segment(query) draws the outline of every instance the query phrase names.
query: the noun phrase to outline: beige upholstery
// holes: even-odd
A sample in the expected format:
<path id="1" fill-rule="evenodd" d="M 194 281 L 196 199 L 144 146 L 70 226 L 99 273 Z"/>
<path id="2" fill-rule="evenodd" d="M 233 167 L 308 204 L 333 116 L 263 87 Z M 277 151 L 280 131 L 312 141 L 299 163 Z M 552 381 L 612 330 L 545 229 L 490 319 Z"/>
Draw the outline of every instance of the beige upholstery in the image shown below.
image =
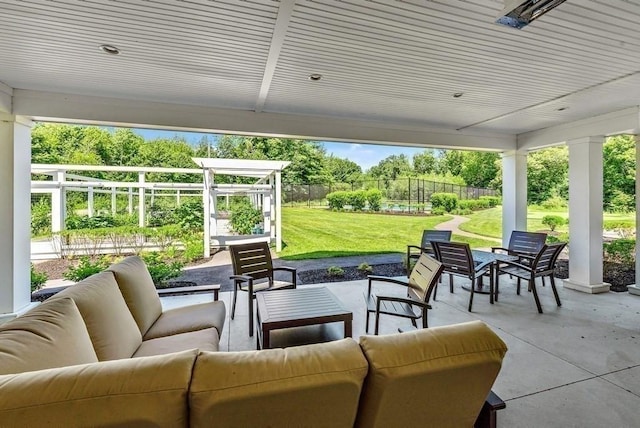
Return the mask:
<path id="1" fill-rule="evenodd" d="M 367 372 L 367 364 L 357 344 L 351 338 L 340 341 L 285 349 L 222 353 L 201 353 L 196 361 L 191 385 L 189 402 L 192 427 L 216 426 L 231 427 L 267 426 L 278 427 L 292 426 L 347 427 L 352 426 L 355 419 L 362 382 Z"/>
<path id="2" fill-rule="evenodd" d="M 147 340 L 143 341 L 139 349 L 134 353 L 133 357 L 140 357 L 164 354 L 174 352 L 192 349 L 198 349 L 204 351 L 218 351 L 219 336 L 216 328 L 209 328 L 200 330 Z"/>
<path id="3" fill-rule="evenodd" d="M 384 336 L 364 336 L 360 338 L 360 344 L 369 364 L 370 371 L 367 377 L 361 399 L 357 427 L 430 426 L 442 428 L 472 427 L 501 367 L 501 363 L 507 349 L 501 339 L 479 320 L 469 323 L 426 329 L 400 334 Z"/>
<path id="4" fill-rule="evenodd" d="M 126 303 L 140 330 L 141 335 L 144 336 L 162 313 L 162 306 L 152 279 L 144 262 L 139 256 L 131 256 L 116 264 L 110 266 L 108 270 L 114 273 L 118 285 Z"/>
<path id="5" fill-rule="evenodd" d="M 124 358 L 130 358 L 142 343 L 141 333 L 119 289 L 112 272 L 105 271 L 94 275 L 64 290 L 50 299 L 55 300 L 66 297 L 72 298 L 76 304 L 84 320 L 97 356 L 100 361 Z"/>
<path id="6" fill-rule="evenodd" d="M 147 332 L 144 336 L 145 340 L 187 332 L 214 327 L 218 330 L 218 334 L 222 335 L 226 312 L 225 304 L 221 301 L 216 301 L 192 305 L 168 310 L 162 313 L 155 323 Z"/>
<path id="7" fill-rule="evenodd" d="M 0 374 L 17 373 L 28 371 L 79 364 L 97 362 L 98 360 L 84 322 L 78 309 L 72 299 L 59 299 L 55 301 L 48 301 L 20 317 L 0 326 Z"/>
<path id="8" fill-rule="evenodd" d="M 187 394 L 196 350 L 156 357 L 120 360 L 10 375 L 0 376 L 0 426 L 47 427 L 87 427 L 91 426 L 128 427 L 184 427 L 188 425 Z"/>

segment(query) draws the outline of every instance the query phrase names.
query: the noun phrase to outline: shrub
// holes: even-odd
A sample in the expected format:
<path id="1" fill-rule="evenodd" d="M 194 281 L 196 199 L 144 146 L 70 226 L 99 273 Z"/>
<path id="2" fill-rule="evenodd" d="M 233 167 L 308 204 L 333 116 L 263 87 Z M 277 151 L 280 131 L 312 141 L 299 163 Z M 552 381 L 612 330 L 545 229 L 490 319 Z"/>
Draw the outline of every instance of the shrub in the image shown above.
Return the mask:
<path id="1" fill-rule="evenodd" d="M 147 213 L 147 225 L 153 227 L 157 227 L 175 223 L 175 219 L 174 215 L 173 210 L 163 207 L 157 204 L 152 204 Z"/>
<path id="2" fill-rule="evenodd" d="M 167 261 L 159 252 L 151 252 L 142 254 L 142 257 L 146 264 L 152 279 L 157 288 L 163 286 L 163 282 L 169 279 L 174 278 L 180 275 L 184 264 L 178 261 Z"/>
<path id="3" fill-rule="evenodd" d="M 431 212 L 432 215 L 443 215 L 447 212 L 443 209 L 445 208 L 438 208 L 432 209 Z"/>
<path id="4" fill-rule="evenodd" d="M 327 270 L 328 275 L 332 277 L 339 277 L 344 275 L 344 269 L 338 266 L 330 266 Z"/>
<path id="5" fill-rule="evenodd" d="M 566 208 L 567 206 L 567 201 L 563 198 L 559 196 L 552 196 L 547 199 L 540 204 L 542 208 L 551 210 L 553 209 Z"/>
<path id="6" fill-rule="evenodd" d="M 65 225 L 66 229 L 70 230 L 87 229 L 91 229 L 108 228 L 117 226 L 116 222 L 114 218 L 110 216 L 92 216 L 94 217 L 72 215 L 67 217 L 65 221 Z"/>
<path id="7" fill-rule="evenodd" d="M 457 208 L 458 204 L 458 196 L 453 193 L 432 193 L 430 200 L 432 205 L 432 209 L 442 208 L 446 212 L 450 212 Z"/>
<path id="8" fill-rule="evenodd" d="M 546 244 L 551 244 L 560 242 L 564 242 L 568 243 L 569 241 L 569 234 L 567 233 L 561 233 L 556 236 L 552 235 L 548 235 L 546 239 Z"/>
<path id="9" fill-rule="evenodd" d="M 188 201 L 183 203 L 174 210 L 174 217 L 177 224 L 184 230 L 202 230 L 204 222 L 204 211 L 202 198 L 193 198 Z"/>
<path id="10" fill-rule="evenodd" d="M 353 211 L 360 211 L 364 210 L 367 200 L 367 192 L 364 190 L 358 190 L 356 191 L 348 192 L 348 202 L 352 207 Z"/>
<path id="11" fill-rule="evenodd" d="M 462 210 L 467 210 L 472 211 L 477 210 L 486 209 L 490 208 L 490 204 L 488 200 L 482 199 L 469 199 L 465 200 L 458 200 L 458 208 Z"/>
<path id="12" fill-rule="evenodd" d="M 614 230 L 618 232 L 622 238 L 627 238 L 632 236 L 636 229 L 634 220 L 605 220 L 603 226 L 604 230 Z"/>
<path id="13" fill-rule="evenodd" d="M 373 271 L 373 267 L 368 264 L 369 263 L 364 262 L 360 264 L 357 269 L 360 271 L 364 273 L 370 273 Z"/>
<path id="14" fill-rule="evenodd" d="M 41 199 L 36 203 L 31 206 L 31 235 L 37 235 L 49 233 L 51 230 L 51 208 L 49 204 L 46 200 Z"/>
<path id="15" fill-rule="evenodd" d="M 611 212 L 622 213 L 627 213 L 631 212 L 635 210 L 635 200 L 634 196 L 625 193 L 617 189 L 614 191 L 614 195 L 611 199 L 609 203 L 609 209 Z"/>
<path id="16" fill-rule="evenodd" d="M 369 189 L 366 194 L 366 198 L 369 206 L 369 210 L 374 211 L 381 211 L 382 192 L 377 189 Z"/>
<path id="17" fill-rule="evenodd" d="M 604 254 L 604 259 L 607 261 L 620 263 L 631 266 L 635 263 L 635 239 L 619 239 L 603 244 Z"/>
<path id="18" fill-rule="evenodd" d="M 202 233 L 193 233 L 188 235 L 183 238 L 184 250 L 183 256 L 184 260 L 188 262 L 192 262 L 199 259 L 203 257 L 204 251 L 204 244 L 203 237 Z"/>
<path id="19" fill-rule="evenodd" d="M 489 203 L 489 208 L 497 207 L 495 206 L 501 205 L 501 198 L 498 196 L 480 196 L 479 199 L 481 200 L 485 200 Z"/>
<path id="20" fill-rule="evenodd" d="M 542 224 L 548 226 L 552 232 L 559 226 L 563 226 L 566 222 L 564 218 L 560 216 L 554 215 L 547 215 L 542 218 Z"/>
<path id="21" fill-rule="evenodd" d="M 348 203 L 349 196 L 347 191 L 338 191 L 330 193 L 326 196 L 328 202 L 329 208 L 333 210 L 342 210 Z"/>
<path id="22" fill-rule="evenodd" d="M 249 235 L 256 224 L 257 224 L 263 221 L 263 215 L 261 211 L 254 207 L 252 205 L 247 199 L 243 199 L 235 203 L 230 209 L 230 225 L 234 231 L 241 235 Z"/>
<path id="23" fill-rule="evenodd" d="M 88 256 L 81 256 L 77 265 L 69 267 L 67 271 L 63 273 L 63 278 L 76 282 L 82 281 L 90 276 L 105 270 L 110 264 L 110 259 L 107 257 L 103 257 L 99 258 L 94 261 Z"/>
<path id="24" fill-rule="evenodd" d="M 34 292 L 42 288 L 48 279 L 48 275 L 43 272 L 37 272 L 34 266 L 31 262 L 30 272 L 31 284 L 31 292 Z"/>

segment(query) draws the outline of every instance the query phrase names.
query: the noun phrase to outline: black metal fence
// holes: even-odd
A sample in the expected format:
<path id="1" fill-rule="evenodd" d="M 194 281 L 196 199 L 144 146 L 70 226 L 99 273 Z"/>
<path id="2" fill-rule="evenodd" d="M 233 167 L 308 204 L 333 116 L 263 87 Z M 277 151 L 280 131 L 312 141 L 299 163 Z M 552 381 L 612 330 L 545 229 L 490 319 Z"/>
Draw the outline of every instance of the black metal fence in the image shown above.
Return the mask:
<path id="1" fill-rule="evenodd" d="M 377 189 L 381 191 L 387 203 L 404 204 L 411 206 L 429 204 L 432 193 L 454 193 L 461 199 L 477 199 L 482 196 L 497 196 L 497 191 L 493 189 L 465 186 L 416 178 L 405 178 L 393 180 L 364 180 L 352 183 L 314 184 L 283 184 L 284 203 L 291 205 L 305 205 L 309 207 L 320 207 L 327 206 L 326 195 L 332 192 L 342 190 Z"/>

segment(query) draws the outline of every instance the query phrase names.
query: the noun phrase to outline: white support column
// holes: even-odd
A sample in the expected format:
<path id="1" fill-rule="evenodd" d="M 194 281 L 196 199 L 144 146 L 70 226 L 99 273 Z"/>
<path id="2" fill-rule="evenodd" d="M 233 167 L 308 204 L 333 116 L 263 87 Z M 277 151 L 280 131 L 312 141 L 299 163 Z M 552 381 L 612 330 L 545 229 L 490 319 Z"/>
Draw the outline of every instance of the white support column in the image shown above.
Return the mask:
<path id="1" fill-rule="evenodd" d="M 202 195 L 203 201 L 203 224 L 204 246 L 204 253 L 203 255 L 205 258 L 210 257 L 211 251 L 210 252 L 211 244 L 211 178 L 209 170 L 205 169 L 203 172 L 203 191 Z"/>
<path id="2" fill-rule="evenodd" d="M 514 151 L 510 151 L 502 153 L 502 168 L 503 172 L 502 193 L 502 236 L 503 246 L 507 248 L 512 230 L 527 230 L 527 154 L 522 152 Z"/>
<path id="3" fill-rule="evenodd" d="M 176 207 L 179 207 L 181 204 L 181 193 L 180 189 L 177 189 L 176 192 Z"/>
<path id="4" fill-rule="evenodd" d="M 276 170 L 275 177 L 275 225 L 276 251 L 279 252 L 282 250 L 282 226 L 281 203 L 281 172 Z"/>
<path id="5" fill-rule="evenodd" d="M 145 172 L 139 172 L 139 182 L 140 186 L 138 191 L 139 197 L 138 209 L 139 223 L 139 227 L 145 227 L 145 188 L 141 186 L 145 183 Z"/>
<path id="6" fill-rule="evenodd" d="M 0 323 L 14 317 L 31 307 L 30 290 L 30 193 L 31 136 L 30 131 L 32 123 L 24 117 L 0 114 L 0 184 L 0 201 L 0 237 L 0 271 L 3 279 L 0 283 Z"/>
<path id="7" fill-rule="evenodd" d="M 114 186 L 111 191 L 111 213 L 114 217 L 117 213 L 117 190 Z"/>
<path id="8" fill-rule="evenodd" d="M 603 282 L 603 240 L 602 236 L 603 226 L 603 135 L 584 138 L 568 141 L 569 153 L 569 248 L 569 278 L 564 281 L 564 288 L 590 293 L 609 292 L 610 285 Z"/>
<path id="9" fill-rule="evenodd" d="M 60 184 L 57 189 L 52 192 L 52 232 L 55 233 L 64 230 L 66 214 L 66 191 L 62 184 L 66 179 L 66 171 L 58 171 L 54 173 L 53 180 Z"/>
<path id="10" fill-rule="evenodd" d="M 635 217 L 636 231 L 640 223 L 640 144 L 638 144 L 640 139 L 638 135 L 634 136 L 636 144 L 636 181 L 635 185 L 636 195 L 636 219 Z M 638 235 L 636 232 L 636 242 L 635 247 L 636 261 L 635 265 L 636 277 L 636 284 L 627 286 L 629 294 L 640 296 L 640 279 L 638 273 L 640 270 L 640 239 L 638 239 Z"/>
<path id="11" fill-rule="evenodd" d="M 94 188 L 90 186 L 89 188 L 88 186 L 88 217 L 93 217 L 94 215 Z"/>

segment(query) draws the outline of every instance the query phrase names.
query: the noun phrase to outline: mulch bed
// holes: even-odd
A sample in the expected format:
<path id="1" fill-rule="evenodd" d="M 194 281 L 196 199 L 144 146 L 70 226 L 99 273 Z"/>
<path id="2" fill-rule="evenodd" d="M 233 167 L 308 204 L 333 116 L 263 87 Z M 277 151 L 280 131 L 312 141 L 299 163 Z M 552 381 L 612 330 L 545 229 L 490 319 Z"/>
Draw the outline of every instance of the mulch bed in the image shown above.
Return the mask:
<path id="1" fill-rule="evenodd" d="M 612 285 L 609 290 L 617 292 L 624 292 L 628 291 L 627 286 L 635 284 L 635 266 L 626 266 L 620 263 L 607 262 L 603 262 L 603 281 Z M 559 259 L 555 274 L 556 278 L 565 279 L 569 277 L 569 264 L 567 259 Z"/>
<path id="2" fill-rule="evenodd" d="M 327 269 L 317 269 L 298 272 L 298 277 L 301 284 L 309 284 L 329 282 L 351 281 L 354 280 L 366 279 L 368 275 L 395 276 L 399 276 L 406 275 L 406 271 L 401 262 L 400 263 L 385 264 L 372 265 L 372 272 L 364 272 L 358 269 L 357 266 L 342 267 L 344 274 L 340 275 L 330 275 Z"/>

